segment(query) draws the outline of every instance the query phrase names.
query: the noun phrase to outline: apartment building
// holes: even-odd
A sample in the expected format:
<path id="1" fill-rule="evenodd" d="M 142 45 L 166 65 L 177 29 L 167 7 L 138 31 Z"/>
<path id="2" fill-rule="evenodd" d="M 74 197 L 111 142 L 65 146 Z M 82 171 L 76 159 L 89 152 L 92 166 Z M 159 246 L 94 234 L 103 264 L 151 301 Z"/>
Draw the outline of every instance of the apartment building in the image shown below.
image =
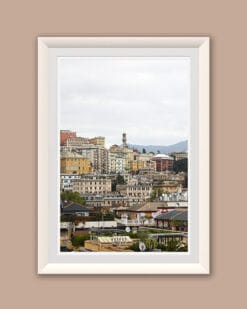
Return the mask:
<path id="1" fill-rule="evenodd" d="M 130 203 L 134 204 L 138 204 L 142 202 L 147 200 L 150 197 L 152 189 L 152 185 L 150 184 L 136 184 L 132 185 L 127 185 L 127 189 L 126 193 L 130 200 Z"/>
<path id="2" fill-rule="evenodd" d="M 70 138 L 75 137 L 77 136 L 76 132 L 73 132 L 69 130 L 61 130 L 60 133 L 60 145 L 63 146 L 64 146 L 64 142 L 65 144 L 66 139 Z"/>
<path id="3" fill-rule="evenodd" d="M 88 139 L 89 143 L 95 145 L 102 147 L 105 147 L 105 137 L 100 136 L 96 136 L 98 137 L 90 138 Z"/>
<path id="4" fill-rule="evenodd" d="M 103 147 L 95 145 L 89 144 L 90 145 L 85 145 L 77 149 L 78 153 L 89 160 L 89 163 L 92 171 L 97 173 L 102 174 L 108 173 L 109 165 L 109 157 L 108 150 Z"/>
<path id="5" fill-rule="evenodd" d="M 153 183 L 153 189 L 156 190 L 160 189 L 161 190 L 165 193 L 181 193 L 182 191 L 182 184 L 177 181 L 158 180 L 154 180 Z"/>
<path id="6" fill-rule="evenodd" d="M 89 143 L 89 142 L 88 138 L 80 137 L 68 137 L 64 142 L 64 146 L 70 147 L 72 148 L 76 148 L 81 147 L 85 145 L 88 145 Z"/>
<path id="7" fill-rule="evenodd" d="M 83 174 L 87 174 L 90 172 L 90 168 L 88 159 L 79 155 L 76 153 L 68 153 L 64 155 L 63 155 L 60 160 L 60 173 L 65 174 L 75 174 L 79 175 Z"/>
<path id="8" fill-rule="evenodd" d="M 120 173 L 120 174 L 125 172 L 125 166 L 126 162 L 125 158 L 123 154 L 115 153 L 111 153 L 110 151 L 109 156 L 108 164 L 109 162 L 108 168 L 108 172 L 110 173 L 114 173 L 116 174 Z"/>
<path id="9" fill-rule="evenodd" d="M 156 171 L 161 172 L 165 171 L 169 171 L 173 170 L 173 168 L 174 158 L 165 154 L 158 154 L 151 159 L 152 160 L 156 162 Z"/>
<path id="10" fill-rule="evenodd" d="M 82 194 L 106 194 L 107 192 L 111 192 L 111 187 L 112 183 L 111 179 L 106 176 L 101 176 L 103 175 L 98 176 L 94 175 L 85 175 L 87 176 L 83 176 L 79 179 L 77 179 L 72 181 L 72 185 L 73 191 L 76 191 Z"/>
<path id="11" fill-rule="evenodd" d="M 122 185 L 117 185 L 116 190 L 118 192 L 123 195 L 128 197 L 130 205 L 142 203 L 143 202 L 150 198 L 150 197 L 152 190 L 152 185 L 149 183 L 144 183 L 140 184 L 136 183 L 130 183 L 132 184 Z"/>
<path id="12" fill-rule="evenodd" d="M 80 179 L 81 176 L 80 175 L 72 174 L 60 174 L 60 191 L 72 191 L 73 187 L 72 186 L 72 180 L 75 180 Z"/>
<path id="13" fill-rule="evenodd" d="M 117 208 L 121 206 L 128 206 L 129 204 L 129 199 L 127 196 L 123 196 L 112 192 L 104 195 L 96 194 L 87 194 L 89 195 L 84 194 L 83 197 L 86 202 L 86 205 L 96 207 L 94 208 L 100 207 L 107 208 L 105 209 L 112 208 Z"/>
<path id="14" fill-rule="evenodd" d="M 171 155 L 175 160 L 176 161 L 184 159 L 187 159 L 188 157 L 188 153 L 186 152 L 172 152 L 174 153 L 170 153 L 170 157 Z"/>

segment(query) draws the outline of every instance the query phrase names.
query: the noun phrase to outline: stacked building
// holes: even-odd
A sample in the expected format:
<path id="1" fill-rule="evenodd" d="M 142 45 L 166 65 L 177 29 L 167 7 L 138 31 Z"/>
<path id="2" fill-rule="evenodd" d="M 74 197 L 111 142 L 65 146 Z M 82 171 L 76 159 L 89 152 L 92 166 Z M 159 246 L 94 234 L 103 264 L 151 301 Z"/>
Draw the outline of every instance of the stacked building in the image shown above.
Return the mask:
<path id="1" fill-rule="evenodd" d="M 78 192 L 83 195 L 86 194 L 105 194 L 109 192 L 111 192 L 112 188 L 111 186 L 112 184 L 111 180 L 109 177 L 102 175 L 95 175 L 91 174 L 93 175 L 86 175 L 72 181 L 72 191 L 74 191 Z"/>
<path id="2" fill-rule="evenodd" d="M 61 191 L 75 191 L 80 193 L 86 201 L 94 206 L 100 204 L 105 207 L 127 206 L 140 205 L 154 197 L 167 200 L 182 199 L 182 185 L 185 179 L 185 173 L 174 174 L 173 169 L 174 161 L 185 157 L 185 153 L 172 153 L 172 155 L 163 154 L 143 153 L 128 147 L 126 133 L 122 134 L 122 145 L 113 144 L 108 150 L 105 146 L 105 137 L 100 136 L 92 137 L 85 137 L 77 136 L 77 133 L 67 130 L 62 130 L 60 134 L 60 144 L 61 154 L 60 159 L 61 187 Z M 119 184 L 119 174 L 121 182 Z"/>
<path id="3" fill-rule="evenodd" d="M 89 164 L 89 160 L 85 157 L 82 156 L 72 152 L 70 153 L 68 153 L 62 154 L 60 161 L 60 172 L 63 174 L 77 174 L 75 175 L 87 174 L 91 172 L 91 170 Z"/>
<path id="4" fill-rule="evenodd" d="M 164 154 L 158 154 L 151 158 L 152 161 L 155 161 L 156 165 L 156 171 L 158 172 L 171 171 L 173 170 L 174 158 L 168 155 Z"/>

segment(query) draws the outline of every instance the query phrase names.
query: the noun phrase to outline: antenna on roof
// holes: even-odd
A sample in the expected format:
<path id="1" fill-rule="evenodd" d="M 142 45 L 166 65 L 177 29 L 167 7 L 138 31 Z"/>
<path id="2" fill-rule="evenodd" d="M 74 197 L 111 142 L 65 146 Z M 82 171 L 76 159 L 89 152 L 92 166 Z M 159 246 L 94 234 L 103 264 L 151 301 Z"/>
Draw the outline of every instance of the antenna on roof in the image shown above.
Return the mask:
<path id="1" fill-rule="evenodd" d="M 145 243 L 140 241 L 139 244 L 139 248 L 141 252 L 144 252 L 146 250 L 146 246 Z"/>

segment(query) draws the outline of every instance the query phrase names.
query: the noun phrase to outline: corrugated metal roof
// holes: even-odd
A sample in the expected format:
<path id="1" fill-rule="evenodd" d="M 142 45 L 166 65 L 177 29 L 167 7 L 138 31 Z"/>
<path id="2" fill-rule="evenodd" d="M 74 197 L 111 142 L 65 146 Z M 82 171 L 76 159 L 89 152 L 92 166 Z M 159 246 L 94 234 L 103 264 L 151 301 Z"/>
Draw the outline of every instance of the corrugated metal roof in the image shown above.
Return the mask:
<path id="1" fill-rule="evenodd" d="M 101 243 L 114 243 L 116 242 L 121 243 L 125 243 L 132 242 L 131 238 L 128 236 L 121 236 L 107 237 L 101 236 L 103 237 L 98 237 L 98 241 Z"/>
<path id="2" fill-rule="evenodd" d="M 89 210 L 85 207 L 84 206 L 79 204 L 80 203 L 75 203 L 73 202 L 67 205 L 62 208 L 62 213 L 80 212 L 88 212 Z"/>
<path id="3" fill-rule="evenodd" d="M 188 219 L 188 211 L 186 210 L 174 210 L 166 213 L 161 214 L 155 217 L 155 220 L 172 220 L 187 221 Z"/>

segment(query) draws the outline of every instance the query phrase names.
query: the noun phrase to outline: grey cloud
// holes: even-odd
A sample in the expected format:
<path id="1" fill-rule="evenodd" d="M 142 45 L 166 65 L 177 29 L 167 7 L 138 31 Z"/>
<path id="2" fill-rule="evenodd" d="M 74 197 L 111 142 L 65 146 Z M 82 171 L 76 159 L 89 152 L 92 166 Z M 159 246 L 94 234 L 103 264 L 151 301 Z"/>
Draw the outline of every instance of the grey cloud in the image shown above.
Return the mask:
<path id="1" fill-rule="evenodd" d="M 174 143 L 188 138 L 189 89 L 190 85 L 190 64 L 188 58 L 138 58 L 134 59 L 120 58 L 62 58 L 59 62 L 59 78 L 60 91 L 59 96 L 61 115 L 61 129 L 73 129 L 85 136 L 105 135 L 108 143 L 121 143 L 121 132 L 127 131 L 129 142 L 147 144 L 164 144 Z"/>

